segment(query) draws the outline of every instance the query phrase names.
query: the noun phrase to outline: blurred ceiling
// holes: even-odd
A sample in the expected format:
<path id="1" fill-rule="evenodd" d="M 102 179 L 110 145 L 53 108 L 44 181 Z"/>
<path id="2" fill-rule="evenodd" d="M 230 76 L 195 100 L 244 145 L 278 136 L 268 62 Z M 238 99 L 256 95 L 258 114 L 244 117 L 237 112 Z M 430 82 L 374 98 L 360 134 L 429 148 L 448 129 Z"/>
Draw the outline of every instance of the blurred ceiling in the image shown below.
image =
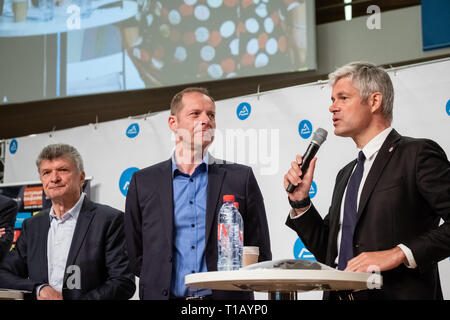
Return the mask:
<path id="1" fill-rule="evenodd" d="M 119 92 L 44 100 L 31 102 L 0 105 L 0 140 L 32 134 L 64 129 L 96 122 L 108 121 L 167 109 L 172 96 L 187 85 Z M 195 84 L 207 87 L 212 95 L 218 100 L 254 93 L 257 85 L 259 90 L 264 91 L 307 83 L 327 78 L 327 74 L 319 74 L 313 71 L 256 76 L 247 78 L 243 81 L 239 79 L 231 79 Z M 380 0 L 376 1 L 362 0 L 316 0 L 316 24 L 322 24 L 335 21 L 345 20 L 345 6 L 352 6 L 352 18 L 367 15 L 367 8 L 371 5 L 378 5 L 381 12 L 412 6 L 421 5 L 421 0 Z M 390 67 L 403 65 L 441 58 L 435 56 L 413 61 L 405 61 L 389 64 Z"/>

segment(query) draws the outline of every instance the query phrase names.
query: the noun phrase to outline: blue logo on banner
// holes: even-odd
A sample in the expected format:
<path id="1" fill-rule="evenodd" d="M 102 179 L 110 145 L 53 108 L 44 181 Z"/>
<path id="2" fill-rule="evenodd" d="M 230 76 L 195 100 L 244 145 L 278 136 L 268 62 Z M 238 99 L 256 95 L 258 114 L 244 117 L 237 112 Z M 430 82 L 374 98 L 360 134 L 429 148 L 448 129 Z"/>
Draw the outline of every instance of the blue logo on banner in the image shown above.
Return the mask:
<path id="1" fill-rule="evenodd" d="M 126 133 L 127 137 L 132 138 L 136 137 L 139 133 L 139 125 L 137 123 L 133 123 L 127 128 Z"/>
<path id="2" fill-rule="evenodd" d="M 18 147 L 18 143 L 16 139 L 12 139 L 9 146 L 9 150 L 11 154 L 15 154 L 17 151 Z"/>
<path id="3" fill-rule="evenodd" d="M 313 131 L 312 125 L 310 121 L 306 120 L 302 120 L 299 124 L 298 128 L 300 136 L 304 139 L 308 139 L 311 135 Z"/>
<path id="4" fill-rule="evenodd" d="M 309 195 L 309 196 L 311 199 L 314 198 L 317 193 L 317 186 L 315 182 L 313 180 L 310 188 Z"/>
<path id="5" fill-rule="evenodd" d="M 316 261 L 315 257 L 314 256 L 305 246 L 300 238 L 298 238 L 295 243 L 293 248 L 294 258 L 297 259 L 309 260 Z"/>
<path id="6" fill-rule="evenodd" d="M 32 213 L 30 212 L 18 212 L 16 216 L 15 225 L 15 229 L 21 229 L 23 224 L 23 221 L 32 216 Z"/>
<path id="7" fill-rule="evenodd" d="M 127 193 L 132 176 L 135 172 L 139 170 L 140 169 L 135 167 L 131 167 L 127 169 L 121 174 L 121 176 L 119 180 L 119 188 L 122 194 L 126 197 Z"/>
<path id="8" fill-rule="evenodd" d="M 446 111 L 449 116 L 450 116 L 450 101 L 449 99 L 446 105 Z"/>
<path id="9" fill-rule="evenodd" d="M 251 112 L 251 106 L 250 104 L 246 102 L 243 102 L 238 105 L 236 113 L 237 113 L 237 117 L 241 120 L 244 120 L 248 118 Z"/>

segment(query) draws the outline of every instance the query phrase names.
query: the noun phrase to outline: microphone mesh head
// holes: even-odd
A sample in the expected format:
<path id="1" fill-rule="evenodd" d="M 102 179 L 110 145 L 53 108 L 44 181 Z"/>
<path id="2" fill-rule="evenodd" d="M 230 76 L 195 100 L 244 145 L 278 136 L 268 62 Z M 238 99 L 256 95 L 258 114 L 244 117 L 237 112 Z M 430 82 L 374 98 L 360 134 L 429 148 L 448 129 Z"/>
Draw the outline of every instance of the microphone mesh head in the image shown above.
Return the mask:
<path id="1" fill-rule="evenodd" d="M 326 139 L 328 134 L 326 130 L 321 128 L 318 128 L 313 134 L 312 140 L 320 146 Z"/>

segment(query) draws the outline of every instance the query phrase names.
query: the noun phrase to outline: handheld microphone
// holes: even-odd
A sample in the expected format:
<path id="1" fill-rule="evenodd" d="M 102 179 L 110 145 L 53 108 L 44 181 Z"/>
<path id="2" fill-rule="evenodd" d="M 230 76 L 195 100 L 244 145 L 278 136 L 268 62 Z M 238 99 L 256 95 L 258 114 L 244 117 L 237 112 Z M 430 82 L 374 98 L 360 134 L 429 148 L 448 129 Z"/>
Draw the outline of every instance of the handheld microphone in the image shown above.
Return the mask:
<path id="1" fill-rule="evenodd" d="M 314 157 L 322 144 L 326 139 L 327 135 L 327 131 L 319 127 L 314 133 L 311 141 L 305 153 L 302 158 L 302 163 L 300 167 L 302 171 L 302 176 L 299 178 L 303 178 L 303 176 L 307 171 L 309 167 L 310 162 Z M 290 193 L 294 192 L 297 186 L 293 186 L 290 182 L 286 190 L 286 191 Z"/>

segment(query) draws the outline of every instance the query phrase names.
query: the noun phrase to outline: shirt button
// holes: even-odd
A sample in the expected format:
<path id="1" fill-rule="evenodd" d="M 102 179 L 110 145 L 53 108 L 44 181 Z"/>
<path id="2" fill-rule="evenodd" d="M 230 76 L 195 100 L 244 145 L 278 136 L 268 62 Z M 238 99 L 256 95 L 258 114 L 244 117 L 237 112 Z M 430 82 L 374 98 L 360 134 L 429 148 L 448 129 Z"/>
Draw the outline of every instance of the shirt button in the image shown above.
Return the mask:
<path id="1" fill-rule="evenodd" d="M 193 201 L 189 201 L 190 204 L 193 204 Z"/>
<path id="2" fill-rule="evenodd" d="M 195 249 L 195 246 L 193 245 L 192 244 L 191 249 Z"/>
<path id="3" fill-rule="evenodd" d="M 193 182 L 193 179 L 191 178 L 188 180 L 191 182 Z"/>
<path id="4" fill-rule="evenodd" d="M 191 270 L 191 273 L 195 273 L 195 270 Z"/>
<path id="5" fill-rule="evenodd" d="M 191 227 L 194 228 L 195 228 L 195 224 L 191 224 Z"/>

